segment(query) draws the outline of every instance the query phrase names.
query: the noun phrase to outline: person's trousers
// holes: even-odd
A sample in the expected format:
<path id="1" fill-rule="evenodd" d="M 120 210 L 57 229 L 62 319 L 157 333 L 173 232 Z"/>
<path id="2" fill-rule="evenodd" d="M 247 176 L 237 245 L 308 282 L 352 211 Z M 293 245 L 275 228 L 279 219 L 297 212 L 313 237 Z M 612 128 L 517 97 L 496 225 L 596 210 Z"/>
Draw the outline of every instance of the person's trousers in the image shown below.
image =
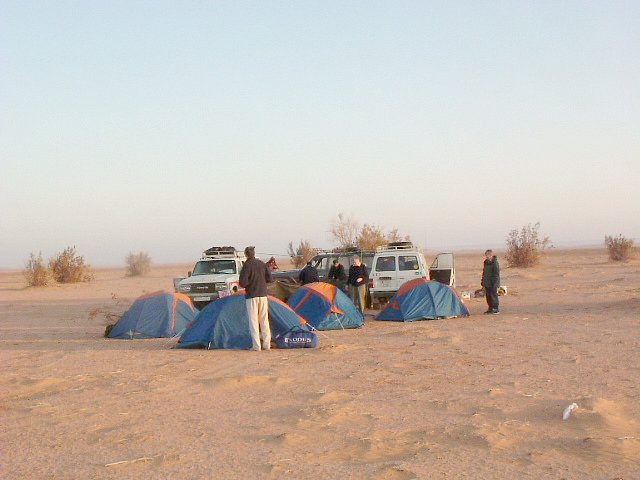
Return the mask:
<path id="1" fill-rule="evenodd" d="M 493 310 L 497 311 L 499 310 L 499 306 L 498 287 L 485 287 L 485 295 L 489 310 Z"/>
<path id="2" fill-rule="evenodd" d="M 364 317 L 365 304 L 366 292 L 366 284 L 361 284 L 363 285 L 357 286 L 351 285 L 350 288 L 351 300 L 358 308 Z"/>
<path id="3" fill-rule="evenodd" d="M 260 335 L 262 338 L 262 349 L 269 350 L 271 345 L 271 334 L 268 316 L 268 302 L 267 297 L 256 297 L 246 299 L 246 305 L 249 322 L 249 328 L 252 340 L 252 350 L 261 351 L 260 340 Z"/>

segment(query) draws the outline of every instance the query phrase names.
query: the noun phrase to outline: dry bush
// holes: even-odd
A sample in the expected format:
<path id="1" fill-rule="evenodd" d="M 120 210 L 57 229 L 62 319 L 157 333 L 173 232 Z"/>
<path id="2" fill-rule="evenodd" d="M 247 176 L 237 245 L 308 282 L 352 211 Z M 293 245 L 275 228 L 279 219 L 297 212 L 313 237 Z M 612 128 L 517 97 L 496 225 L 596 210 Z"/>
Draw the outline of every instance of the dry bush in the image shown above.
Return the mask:
<path id="1" fill-rule="evenodd" d="M 523 267 L 528 268 L 538 264 L 543 251 L 551 245 L 551 239 L 547 236 L 540 238 L 539 230 L 540 226 L 539 222 L 532 226 L 531 224 L 524 226 L 519 230 L 515 229 L 509 232 L 506 241 L 507 245 L 506 258 L 509 266 L 516 267 Z"/>
<path id="2" fill-rule="evenodd" d="M 388 242 L 387 238 L 381 227 L 373 225 L 364 224 L 357 238 L 357 246 L 363 250 L 374 250 L 380 246 L 386 245 Z"/>
<path id="3" fill-rule="evenodd" d="M 306 264 L 316 253 L 315 249 L 312 248 L 311 243 L 307 240 L 301 240 L 298 246 L 294 250 L 293 242 L 289 242 L 288 248 L 287 252 L 293 263 L 295 268 L 299 268 Z"/>
<path id="4" fill-rule="evenodd" d="M 149 272 L 151 268 L 151 258 L 148 253 L 144 252 L 140 252 L 136 254 L 131 253 L 126 257 L 127 271 L 127 276 L 140 276 L 145 274 Z"/>
<path id="5" fill-rule="evenodd" d="M 43 260 L 41 251 L 37 257 L 34 253 L 31 253 L 28 261 L 25 266 L 24 275 L 29 286 L 45 286 L 49 283 L 51 276 Z"/>
<path id="6" fill-rule="evenodd" d="M 395 228 L 385 234 L 384 228 L 373 224 L 365 224 L 360 228 L 358 221 L 341 213 L 339 213 L 337 219 L 331 222 L 330 228 L 330 232 L 337 244 L 337 250 L 343 251 L 347 249 L 356 247 L 362 250 L 373 250 L 377 247 L 385 245 L 390 242 L 403 241 L 410 241 L 409 235 L 402 237 Z"/>
<path id="7" fill-rule="evenodd" d="M 393 229 L 389 233 L 385 233 L 382 227 L 376 226 L 377 225 L 364 224 L 360 231 L 357 240 L 357 245 L 360 250 L 374 250 L 378 247 L 386 245 L 391 242 L 406 241 L 410 241 L 410 237 L 408 235 L 403 237 L 399 234 L 397 229 Z"/>
<path id="8" fill-rule="evenodd" d="M 605 244 L 607 248 L 610 260 L 615 261 L 626 261 L 632 257 L 634 248 L 634 241 L 625 237 L 620 233 L 618 236 L 614 237 L 605 235 Z"/>
<path id="9" fill-rule="evenodd" d="M 355 219 L 347 216 L 342 213 L 339 213 L 337 219 L 333 220 L 330 226 L 330 232 L 337 243 L 339 248 L 355 247 L 358 238 L 359 224 Z"/>
<path id="10" fill-rule="evenodd" d="M 92 280 L 93 276 L 89 270 L 89 265 L 85 264 L 83 256 L 77 255 L 74 247 L 68 247 L 62 252 L 53 257 L 49 261 L 49 268 L 54 279 L 60 283 L 68 283 L 87 282 Z"/>

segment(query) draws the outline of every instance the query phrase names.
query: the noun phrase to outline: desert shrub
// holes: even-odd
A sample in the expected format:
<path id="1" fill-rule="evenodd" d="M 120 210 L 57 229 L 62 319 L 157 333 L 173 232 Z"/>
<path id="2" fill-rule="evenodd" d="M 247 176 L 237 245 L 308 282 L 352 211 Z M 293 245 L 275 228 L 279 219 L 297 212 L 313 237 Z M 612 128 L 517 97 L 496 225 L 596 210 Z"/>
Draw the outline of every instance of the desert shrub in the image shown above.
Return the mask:
<path id="1" fill-rule="evenodd" d="M 31 286 L 46 286 L 49 282 L 51 278 L 50 273 L 47 268 L 40 252 L 37 257 L 34 253 L 30 253 L 30 257 L 25 266 L 24 274 L 28 285 Z"/>
<path id="2" fill-rule="evenodd" d="M 60 283 L 68 283 L 87 282 L 92 280 L 93 276 L 89 270 L 89 265 L 85 264 L 83 256 L 77 255 L 75 247 L 68 247 L 62 252 L 53 257 L 49 261 L 49 268 L 54 279 Z"/>
<path id="3" fill-rule="evenodd" d="M 607 248 L 610 260 L 615 261 L 625 261 L 632 257 L 634 246 L 634 241 L 625 237 L 620 233 L 618 236 L 614 237 L 605 235 L 605 244 Z"/>
<path id="4" fill-rule="evenodd" d="M 390 242 L 403 241 L 410 241 L 409 236 L 401 236 L 397 229 L 393 229 L 388 232 L 382 227 L 372 224 L 365 224 L 360 226 L 359 222 L 352 217 L 339 213 L 337 219 L 333 220 L 330 225 L 330 232 L 334 240 L 338 245 L 337 249 L 340 250 L 356 247 L 363 250 L 373 250 L 377 247 L 385 245 Z"/>
<path id="5" fill-rule="evenodd" d="M 507 245 L 506 258 L 509 265 L 515 267 L 523 267 L 528 268 L 538 264 L 543 251 L 551 245 L 551 239 L 547 236 L 541 238 L 539 232 L 540 224 L 536 223 L 533 227 L 531 224 L 524 226 L 520 229 L 515 229 L 509 232 L 506 241 Z"/>
<path id="6" fill-rule="evenodd" d="M 358 238 L 359 224 L 353 217 L 347 216 L 342 213 L 338 213 L 337 219 L 333 220 L 330 225 L 330 232 L 337 243 L 339 248 L 346 248 L 355 246 Z"/>
<path id="7" fill-rule="evenodd" d="M 127 256 L 125 260 L 127 265 L 127 276 L 138 276 L 143 275 L 149 272 L 151 268 L 151 257 L 147 253 L 143 252 L 136 253 L 138 254 L 131 253 Z"/>
<path id="8" fill-rule="evenodd" d="M 295 268 L 299 268 L 306 264 L 315 254 L 316 250 L 312 248 L 311 243 L 307 240 L 301 240 L 298 246 L 294 250 L 293 242 L 289 242 L 288 249 L 288 254 L 294 264 Z"/>

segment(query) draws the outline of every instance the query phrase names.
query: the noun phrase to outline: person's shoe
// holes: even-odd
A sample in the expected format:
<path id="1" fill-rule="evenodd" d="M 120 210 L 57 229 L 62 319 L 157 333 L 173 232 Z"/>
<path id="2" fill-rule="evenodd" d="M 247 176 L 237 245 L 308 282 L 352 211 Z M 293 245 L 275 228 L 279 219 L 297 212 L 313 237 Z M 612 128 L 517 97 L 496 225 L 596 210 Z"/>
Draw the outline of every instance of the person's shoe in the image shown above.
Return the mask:
<path id="1" fill-rule="evenodd" d="M 492 312 L 492 310 L 488 309 L 490 310 L 488 310 L 482 313 L 485 314 L 491 314 Z"/>
<path id="2" fill-rule="evenodd" d="M 500 314 L 500 311 L 498 310 L 492 310 L 488 313 L 495 314 Z"/>

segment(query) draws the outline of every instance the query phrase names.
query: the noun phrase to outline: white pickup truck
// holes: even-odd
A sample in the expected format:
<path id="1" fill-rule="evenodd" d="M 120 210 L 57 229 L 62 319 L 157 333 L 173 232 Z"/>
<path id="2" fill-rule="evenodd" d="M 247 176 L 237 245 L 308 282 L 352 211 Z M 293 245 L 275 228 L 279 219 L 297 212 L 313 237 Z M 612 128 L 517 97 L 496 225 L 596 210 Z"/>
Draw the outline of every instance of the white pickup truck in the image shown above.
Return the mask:
<path id="1" fill-rule="evenodd" d="M 452 287 L 455 283 L 455 276 L 454 259 L 452 253 L 444 253 L 438 254 L 428 269 L 424 254 L 410 242 L 393 242 L 386 246 L 377 248 L 369 276 L 369 288 L 373 303 L 387 303 L 405 282 L 421 277 L 438 281 Z"/>
<path id="2" fill-rule="evenodd" d="M 192 271 L 185 277 L 174 278 L 174 291 L 190 296 L 196 308 L 200 309 L 220 297 L 224 297 L 236 292 L 240 289 L 239 282 L 239 274 L 246 259 L 244 255 L 233 247 L 211 247 L 203 252 L 201 259 L 196 262 Z"/>

